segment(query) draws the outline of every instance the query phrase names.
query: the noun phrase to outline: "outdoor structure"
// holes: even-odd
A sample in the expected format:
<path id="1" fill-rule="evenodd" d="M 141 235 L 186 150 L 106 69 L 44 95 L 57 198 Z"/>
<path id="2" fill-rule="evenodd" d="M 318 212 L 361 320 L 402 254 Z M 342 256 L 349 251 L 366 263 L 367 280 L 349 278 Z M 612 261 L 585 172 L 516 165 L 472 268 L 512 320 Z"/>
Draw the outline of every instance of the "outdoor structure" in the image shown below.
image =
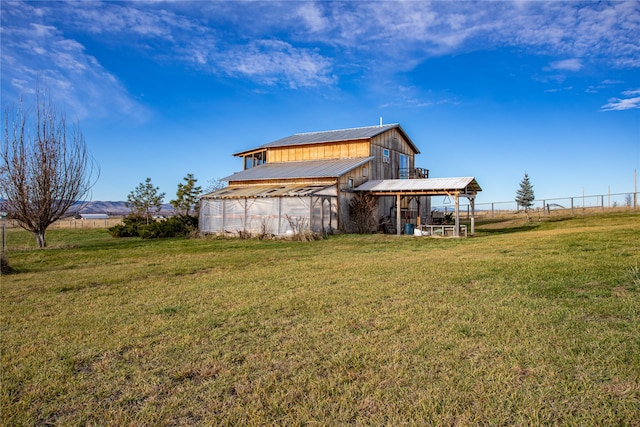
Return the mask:
<path id="1" fill-rule="evenodd" d="M 350 221 L 349 210 L 350 200 L 359 192 L 365 192 L 377 197 L 377 220 L 384 217 L 392 219 L 397 234 L 401 233 L 401 221 L 429 223 L 430 213 L 430 195 L 445 194 L 453 196 L 463 195 L 472 198 L 480 188 L 476 183 L 459 189 L 459 182 L 452 182 L 452 188 L 434 188 L 436 181 L 428 180 L 428 170 L 415 167 L 415 156 L 421 152 L 398 123 L 376 126 L 296 134 L 233 155 L 241 158 L 245 169 L 221 180 L 229 182 L 227 187 L 205 195 L 200 200 L 200 231 L 206 233 L 266 233 L 278 235 L 293 233 L 304 229 L 315 232 L 354 231 L 354 224 Z M 415 182 L 418 188 L 397 187 L 391 184 Z"/>
<path id="2" fill-rule="evenodd" d="M 455 223 L 450 227 L 454 237 L 460 237 L 459 197 L 465 197 L 469 199 L 471 210 L 471 217 L 470 232 L 472 236 L 475 232 L 475 199 L 477 194 L 481 189 L 474 177 L 464 177 L 462 178 L 440 178 L 405 180 L 371 180 L 357 187 L 354 191 L 366 193 L 377 196 L 394 196 L 397 200 L 396 205 L 400 205 L 402 197 L 437 196 L 447 196 L 453 198 L 455 209 L 454 213 Z M 447 226 L 439 225 L 435 227 L 427 214 L 427 223 L 422 223 L 418 220 L 416 225 L 429 233 L 429 235 L 434 235 L 434 229 L 442 230 L 442 236 L 446 235 Z M 396 224 L 401 224 L 401 213 L 398 209 L 396 216 Z M 399 227 L 396 234 L 400 234 Z"/>

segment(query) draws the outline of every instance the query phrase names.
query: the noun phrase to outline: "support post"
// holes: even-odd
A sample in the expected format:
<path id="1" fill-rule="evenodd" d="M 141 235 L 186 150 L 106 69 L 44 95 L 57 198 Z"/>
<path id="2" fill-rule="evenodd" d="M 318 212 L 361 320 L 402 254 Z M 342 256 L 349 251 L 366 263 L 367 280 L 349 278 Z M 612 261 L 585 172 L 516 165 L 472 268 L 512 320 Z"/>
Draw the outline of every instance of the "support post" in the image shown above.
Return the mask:
<path id="1" fill-rule="evenodd" d="M 400 205 L 401 201 L 401 195 L 397 193 L 396 198 L 396 228 L 397 228 L 396 233 L 399 237 L 401 234 L 401 209 Z"/>
<path id="2" fill-rule="evenodd" d="M 637 171 L 638 170 L 634 169 L 634 195 L 633 199 L 634 209 L 637 209 L 638 207 L 638 196 L 637 177 Z"/>
<path id="3" fill-rule="evenodd" d="M 455 226 L 454 235 L 455 237 L 459 237 L 460 220 L 459 207 L 459 195 L 455 193 L 454 197 L 455 209 Z"/>
<path id="4" fill-rule="evenodd" d="M 475 232 L 475 196 L 470 198 L 469 197 L 471 212 L 471 228 L 470 232 L 471 236 L 474 236 Z"/>
<path id="5" fill-rule="evenodd" d="M 225 228 L 226 210 L 226 199 L 222 199 L 222 213 L 221 228 L 220 232 L 223 233 L 224 233 Z"/>
<path id="6" fill-rule="evenodd" d="M 282 219 L 281 215 L 282 209 L 282 197 L 278 197 L 278 217 L 277 234 L 280 235 L 281 233 L 281 229 Z"/>

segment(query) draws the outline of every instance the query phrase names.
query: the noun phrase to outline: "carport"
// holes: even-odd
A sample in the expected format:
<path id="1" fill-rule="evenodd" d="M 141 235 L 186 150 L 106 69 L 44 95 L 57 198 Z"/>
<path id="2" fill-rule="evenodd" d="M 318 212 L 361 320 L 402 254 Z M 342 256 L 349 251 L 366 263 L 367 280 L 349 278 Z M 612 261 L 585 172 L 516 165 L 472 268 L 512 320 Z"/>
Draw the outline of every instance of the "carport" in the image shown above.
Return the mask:
<path id="1" fill-rule="evenodd" d="M 448 196 L 454 201 L 455 209 L 455 218 L 454 237 L 460 237 L 459 197 L 465 197 L 469 199 L 471 211 L 471 227 L 470 234 L 474 236 L 475 230 L 475 200 L 477 193 L 483 191 L 474 177 L 460 177 L 458 178 L 438 178 L 416 179 L 374 180 L 366 182 L 353 190 L 355 192 L 362 192 L 376 196 L 395 196 L 397 205 L 399 208 L 402 196 Z M 396 234 L 401 235 L 401 216 L 400 209 L 396 209 Z"/>

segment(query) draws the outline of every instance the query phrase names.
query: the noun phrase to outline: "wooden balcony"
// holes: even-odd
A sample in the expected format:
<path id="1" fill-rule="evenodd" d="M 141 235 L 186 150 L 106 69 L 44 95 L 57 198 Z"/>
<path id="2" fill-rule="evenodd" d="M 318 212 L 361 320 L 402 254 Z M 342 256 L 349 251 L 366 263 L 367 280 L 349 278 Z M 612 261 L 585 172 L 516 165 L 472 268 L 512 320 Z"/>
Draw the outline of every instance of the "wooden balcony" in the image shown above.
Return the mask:
<path id="1" fill-rule="evenodd" d="M 424 179 L 429 178 L 429 170 L 422 168 L 413 168 L 415 169 L 407 168 L 399 168 L 399 179 Z"/>

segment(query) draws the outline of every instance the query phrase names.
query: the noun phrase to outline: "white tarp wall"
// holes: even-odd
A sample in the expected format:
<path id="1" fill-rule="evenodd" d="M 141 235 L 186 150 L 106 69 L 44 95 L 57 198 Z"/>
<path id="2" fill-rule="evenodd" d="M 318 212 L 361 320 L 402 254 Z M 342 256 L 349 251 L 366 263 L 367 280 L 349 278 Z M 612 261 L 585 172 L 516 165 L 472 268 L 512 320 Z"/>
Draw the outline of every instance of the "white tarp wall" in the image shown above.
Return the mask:
<path id="1" fill-rule="evenodd" d="M 221 198 L 201 199 L 199 228 L 201 232 L 218 234 L 225 233 L 237 234 L 243 232 L 255 234 L 266 233 L 277 235 L 289 234 L 300 230 L 292 230 L 292 224 L 302 229 L 317 232 L 328 232 L 337 230 L 338 226 L 337 213 L 337 200 L 336 196 L 318 195 L 294 197 L 268 197 L 227 199 Z"/>

